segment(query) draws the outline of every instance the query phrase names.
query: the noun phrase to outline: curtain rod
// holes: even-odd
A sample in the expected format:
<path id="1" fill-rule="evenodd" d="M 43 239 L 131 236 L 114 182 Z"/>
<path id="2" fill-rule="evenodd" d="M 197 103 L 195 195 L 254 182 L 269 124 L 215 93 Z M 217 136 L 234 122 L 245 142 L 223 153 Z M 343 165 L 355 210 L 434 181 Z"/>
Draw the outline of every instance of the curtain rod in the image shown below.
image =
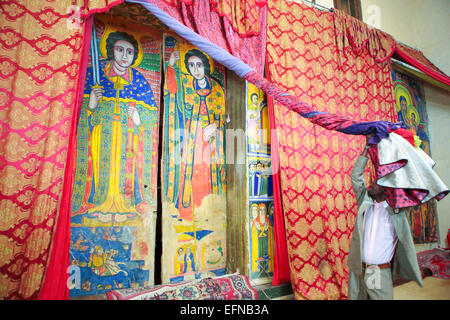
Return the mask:
<path id="1" fill-rule="evenodd" d="M 305 0 L 300 0 L 303 2 L 313 6 L 320 10 L 324 11 L 328 11 L 333 12 L 333 8 L 328 8 L 326 7 L 311 1 Z M 292 0 L 294 1 L 296 0 Z"/>

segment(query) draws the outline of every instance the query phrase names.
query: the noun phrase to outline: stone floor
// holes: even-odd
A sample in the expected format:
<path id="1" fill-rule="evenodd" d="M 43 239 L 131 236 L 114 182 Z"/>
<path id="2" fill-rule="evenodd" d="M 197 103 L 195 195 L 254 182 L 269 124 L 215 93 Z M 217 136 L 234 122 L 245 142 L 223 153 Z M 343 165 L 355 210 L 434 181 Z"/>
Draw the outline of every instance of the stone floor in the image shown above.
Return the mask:
<path id="1" fill-rule="evenodd" d="M 447 280 L 434 277 L 426 277 L 423 281 L 424 286 L 420 287 L 416 282 L 411 281 L 398 286 L 394 287 L 394 300 L 450 300 L 450 280 Z"/>

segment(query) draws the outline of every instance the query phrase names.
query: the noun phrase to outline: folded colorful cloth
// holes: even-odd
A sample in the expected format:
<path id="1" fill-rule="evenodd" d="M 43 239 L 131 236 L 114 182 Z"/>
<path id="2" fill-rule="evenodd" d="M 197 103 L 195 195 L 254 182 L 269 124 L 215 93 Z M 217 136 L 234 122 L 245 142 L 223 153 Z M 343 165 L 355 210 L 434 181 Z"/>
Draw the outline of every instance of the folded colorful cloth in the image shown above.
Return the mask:
<path id="1" fill-rule="evenodd" d="M 434 171 L 435 162 L 423 151 L 419 148 L 414 148 L 410 142 L 394 132 L 391 132 L 388 137 L 383 139 L 376 145 L 372 145 L 368 151 L 375 168 L 377 184 L 386 188 L 386 200 L 392 208 L 404 208 L 419 205 L 428 201 L 434 198 L 440 200 L 449 193 L 449 189 Z"/>

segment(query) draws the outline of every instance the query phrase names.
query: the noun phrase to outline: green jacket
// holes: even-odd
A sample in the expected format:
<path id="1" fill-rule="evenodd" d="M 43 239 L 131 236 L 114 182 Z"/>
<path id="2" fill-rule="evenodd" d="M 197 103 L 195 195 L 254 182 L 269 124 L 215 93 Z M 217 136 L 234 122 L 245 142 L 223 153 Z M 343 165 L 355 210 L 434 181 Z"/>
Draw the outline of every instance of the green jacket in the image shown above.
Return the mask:
<path id="1" fill-rule="evenodd" d="M 392 271 L 393 279 L 399 278 L 403 279 L 416 281 L 421 287 L 423 284 L 420 269 L 418 265 L 417 256 L 406 215 L 409 209 L 392 209 L 389 205 L 388 210 L 398 238 L 398 244 L 392 262 Z M 356 221 L 352 237 L 348 259 L 349 270 L 359 276 L 362 275 L 362 260 L 363 218 L 364 211 L 373 203 L 373 199 L 369 197 L 363 177 L 363 173 L 369 158 L 363 156 L 359 156 L 354 165 L 351 176 L 353 188 L 357 199 L 358 209 Z"/>

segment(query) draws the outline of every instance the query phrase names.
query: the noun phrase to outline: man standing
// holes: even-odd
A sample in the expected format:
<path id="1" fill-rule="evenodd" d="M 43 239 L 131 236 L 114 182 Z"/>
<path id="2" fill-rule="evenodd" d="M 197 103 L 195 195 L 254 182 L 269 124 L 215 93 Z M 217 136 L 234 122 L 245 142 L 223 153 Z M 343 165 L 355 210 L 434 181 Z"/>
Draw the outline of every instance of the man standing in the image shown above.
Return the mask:
<path id="1" fill-rule="evenodd" d="M 422 279 L 412 238 L 409 225 L 406 216 L 408 208 L 395 210 L 388 205 L 384 188 L 373 182 L 367 190 L 364 180 L 363 175 L 368 159 L 367 154 L 369 146 L 367 142 L 370 138 L 366 136 L 366 148 L 357 159 L 354 165 L 351 176 L 353 187 L 357 201 L 358 209 L 356 221 L 352 237 L 348 259 L 348 265 L 350 270 L 349 281 L 349 299 L 356 300 L 374 299 L 393 300 L 393 278 L 399 278 L 416 281 L 419 285 L 423 286 Z"/>

